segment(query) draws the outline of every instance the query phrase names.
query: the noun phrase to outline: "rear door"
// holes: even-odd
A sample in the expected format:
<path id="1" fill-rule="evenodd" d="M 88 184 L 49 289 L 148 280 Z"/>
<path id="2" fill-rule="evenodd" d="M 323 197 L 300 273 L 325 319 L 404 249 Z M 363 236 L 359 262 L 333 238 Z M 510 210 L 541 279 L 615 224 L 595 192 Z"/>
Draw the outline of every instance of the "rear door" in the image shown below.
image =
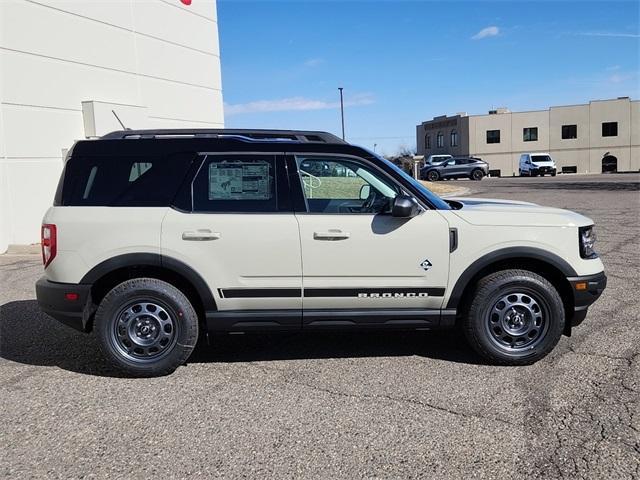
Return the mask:
<path id="1" fill-rule="evenodd" d="M 213 330 L 264 328 L 299 328 L 301 324 L 302 289 L 302 270 L 298 224 L 292 210 L 283 155 L 259 153 L 214 153 L 201 155 L 201 164 L 189 188 L 192 193 L 191 208 L 186 211 L 171 208 L 163 221 L 161 240 L 162 254 L 186 263 L 203 277 L 213 294 L 218 312 L 209 312 L 209 328 Z"/>

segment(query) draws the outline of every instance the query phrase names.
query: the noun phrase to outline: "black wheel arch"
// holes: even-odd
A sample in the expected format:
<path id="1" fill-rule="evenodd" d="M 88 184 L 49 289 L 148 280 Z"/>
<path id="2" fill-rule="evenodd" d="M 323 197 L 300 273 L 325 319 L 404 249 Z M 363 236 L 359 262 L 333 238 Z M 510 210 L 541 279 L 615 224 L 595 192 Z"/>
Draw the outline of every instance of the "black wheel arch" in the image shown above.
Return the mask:
<path id="1" fill-rule="evenodd" d="M 217 309 L 214 297 L 205 280 L 193 269 L 185 263 L 171 257 L 150 253 L 131 253 L 113 257 L 93 267 L 82 279 L 79 283 L 91 285 L 91 299 L 97 305 L 106 294 L 116 285 L 131 278 L 147 277 L 167 281 L 183 292 L 192 303 L 198 314 L 204 318 L 205 312 Z"/>
<path id="2" fill-rule="evenodd" d="M 513 268 L 532 271 L 541 275 L 551 282 L 558 290 L 563 300 L 568 326 L 574 314 L 573 296 L 571 286 L 567 278 L 578 275 L 572 266 L 565 260 L 557 255 L 542 249 L 531 247 L 508 247 L 486 254 L 475 261 L 464 270 L 457 280 L 453 288 L 446 307 L 448 309 L 456 309 L 459 314 L 465 311 L 473 294 L 475 286 L 480 278 L 498 271 Z"/>

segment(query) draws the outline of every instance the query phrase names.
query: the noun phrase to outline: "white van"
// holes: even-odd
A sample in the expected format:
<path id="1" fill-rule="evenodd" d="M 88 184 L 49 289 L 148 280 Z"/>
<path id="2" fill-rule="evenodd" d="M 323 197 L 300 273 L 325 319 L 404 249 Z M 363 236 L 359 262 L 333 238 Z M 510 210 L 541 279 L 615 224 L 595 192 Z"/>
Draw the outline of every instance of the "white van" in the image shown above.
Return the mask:
<path id="1" fill-rule="evenodd" d="M 521 155 L 519 163 L 519 176 L 533 176 L 549 174 L 552 176 L 556 176 L 557 171 L 555 162 L 548 153 L 538 153 L 534 154 L 526 153 Z"/>

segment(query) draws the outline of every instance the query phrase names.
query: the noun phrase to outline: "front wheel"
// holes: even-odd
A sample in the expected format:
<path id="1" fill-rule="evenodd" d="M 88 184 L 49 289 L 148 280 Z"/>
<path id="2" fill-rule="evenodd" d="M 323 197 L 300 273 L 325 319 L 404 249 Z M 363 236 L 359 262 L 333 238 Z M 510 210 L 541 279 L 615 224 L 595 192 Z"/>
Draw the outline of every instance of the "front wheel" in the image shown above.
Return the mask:
<path id="1" fill-rule="evenodd" d="M 171 373 L 189 358 L 198 340 L 198 316 L 187 298 L 180 290 L 168 283 L 154 278 L 137 278 L 123 282 L 112 289 L 101 302 L 95 315 L 95 330 L 101 349 L 109 361 L 117 368 L 129 376 L 144 377 L 162 376 Z"/>
<path id="2" fill-rule="evenodd" d="M 432 170 L 427 173 L 427 179 L 432 182 L 433 182 L 437 181 L 440 177 L 440 176 L 438 172 L 434 170 Z"/>
<path id="3" fill-rule="evenodd" d="M 526 365 L 534 363 L 547 355 L 559 341 L 565 325 L 565 317 L 563 303 L 555 287 L 543 277 L 532 272 L 524 270 L 506 270 L 491 274 L 480 280 L 464 323 L 465 336 L 472 347 L 481 355 L 492 363 L 504 365 Z"/>
<path id="4" fill-rule="evenodd" d="M 477 169 L 471 173 L 471 174 L 470 178 L 475 181 L 480 181 L 484 177 L 484 173 L 481 170 Z"/>

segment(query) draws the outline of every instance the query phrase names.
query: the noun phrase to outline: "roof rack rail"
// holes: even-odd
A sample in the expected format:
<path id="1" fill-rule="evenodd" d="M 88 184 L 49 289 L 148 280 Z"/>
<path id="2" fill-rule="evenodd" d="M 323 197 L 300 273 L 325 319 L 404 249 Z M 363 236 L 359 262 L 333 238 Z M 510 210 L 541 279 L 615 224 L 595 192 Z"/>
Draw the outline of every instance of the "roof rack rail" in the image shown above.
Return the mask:
<path id="1" fill-rule="evenodd" d="M 200 138 L 236 138 L 247 141 L 288 141 L 304 143 L 336 143 L 343 144 L 347 142 L 334 135 L 327 132 L 315 131 L 280 130 L 240 129 L 145 129 L 141 130 L 124 130 L 111 132 L 101 137 L 101 139 L 136 139 L 193 137 Z"/>

